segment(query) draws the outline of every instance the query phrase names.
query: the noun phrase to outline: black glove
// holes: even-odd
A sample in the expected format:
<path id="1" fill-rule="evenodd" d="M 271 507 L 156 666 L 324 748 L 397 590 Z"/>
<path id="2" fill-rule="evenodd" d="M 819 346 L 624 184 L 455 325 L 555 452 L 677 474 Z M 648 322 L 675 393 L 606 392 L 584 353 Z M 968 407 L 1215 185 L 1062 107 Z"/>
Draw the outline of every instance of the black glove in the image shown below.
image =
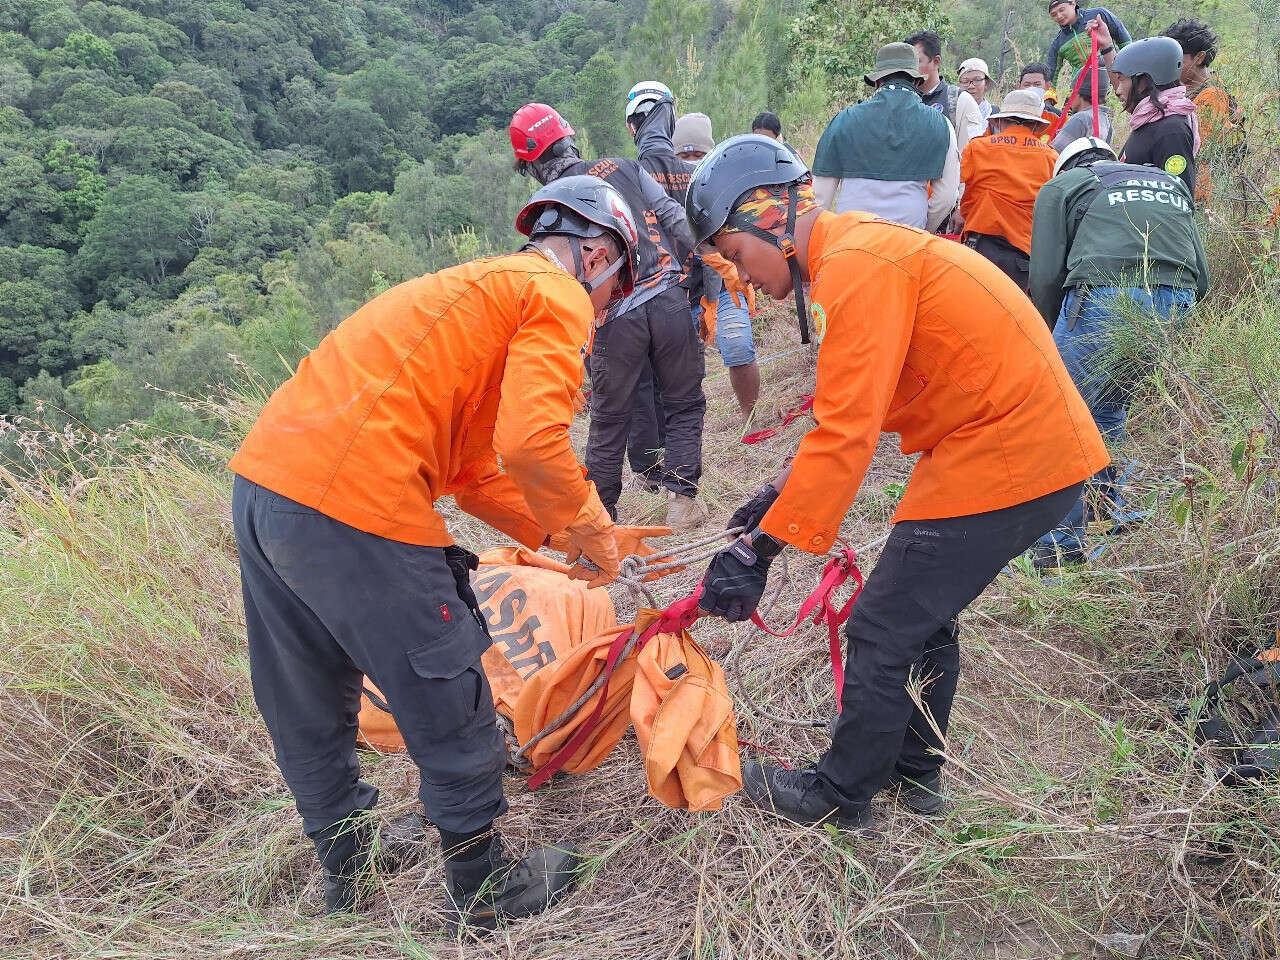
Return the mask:
<path id="1" fill-rule="evenodd" d="M 703 578 L 703 592 L 698 604 L 704 610 L 732 622 L 746 621 L 755 612 L 765 588 L 769 567 L 772 561 L 782 550 L 783 544 L 772 537 L 757 531 L 750 541 L 741 538 L 714 556 Z"/>
<path id="2" fill-rule="evenodd" d="M 756 493 L 752 498 L 736 510 L 727 525 L 726 529 L 742 527 L 749 531 L 755 529 L 781 493 L 770 483 Z"/>
<path id="3" fill-rule="evenodd" d="M 487 636 L 490 633 L 483 613 L 480 609 L 477 598 L 472 588 L 469 573 L 479 568 L 479 557 L 464 548 L 454 545 L 443 548 L 446 561 L 454 577 L 459 598 L 467 605 Z"/>

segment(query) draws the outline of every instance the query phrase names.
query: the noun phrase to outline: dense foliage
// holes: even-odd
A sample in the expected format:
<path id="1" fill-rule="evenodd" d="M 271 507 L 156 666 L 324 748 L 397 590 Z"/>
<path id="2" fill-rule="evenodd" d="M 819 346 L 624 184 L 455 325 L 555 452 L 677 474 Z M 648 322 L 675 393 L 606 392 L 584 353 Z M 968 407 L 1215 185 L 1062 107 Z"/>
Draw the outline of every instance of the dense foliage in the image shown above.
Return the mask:
<path id="1" fill-rule="evenodd" d="M 199 429 L 181 398 L 238 378 L 237 364 L 247 364 L 269 383 L 280 379 L 322 332 L 387 284 L 479 251 L 510 246 L 513 214 L 530 190 L 510 170 L 502 129 L 514 108 L 533 97 L 572 106 L 579 81 L 598 81 L 591 102 L 604 101 L 616 129 L 619 76 L 592 57 L 617 40 L 642 12 L 640 0 L 413 0 L 206 2 L 3 0 L 0 4 L 0 411 L 39 408 L 46 420 L 66 415 L 99 430 L 136 418 L 166 429 Z"/>

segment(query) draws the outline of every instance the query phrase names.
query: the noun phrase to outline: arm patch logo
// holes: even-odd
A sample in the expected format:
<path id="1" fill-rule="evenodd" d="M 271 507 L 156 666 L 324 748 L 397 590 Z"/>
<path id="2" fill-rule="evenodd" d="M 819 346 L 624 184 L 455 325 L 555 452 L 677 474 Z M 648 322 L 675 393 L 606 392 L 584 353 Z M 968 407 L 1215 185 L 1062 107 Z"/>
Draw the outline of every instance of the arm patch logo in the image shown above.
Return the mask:
<path id="1" fill-rule="evenodd" d="M 812 340 L 817 343 L 821 343 L 825 335 L 827 324 L 827 316 L 824 308 L 818 303 L 810 303 L 811 336 Z"/>
<path id="2" fill-rule="evenodd" d="M 1176 154 L 1169 157 L 1165 162 L 1163 168 L 1166 172 L 1172 175 L 1179 176 L 1187 169 L 1188 163 L 1187 159 L 1181 155 Z"/>

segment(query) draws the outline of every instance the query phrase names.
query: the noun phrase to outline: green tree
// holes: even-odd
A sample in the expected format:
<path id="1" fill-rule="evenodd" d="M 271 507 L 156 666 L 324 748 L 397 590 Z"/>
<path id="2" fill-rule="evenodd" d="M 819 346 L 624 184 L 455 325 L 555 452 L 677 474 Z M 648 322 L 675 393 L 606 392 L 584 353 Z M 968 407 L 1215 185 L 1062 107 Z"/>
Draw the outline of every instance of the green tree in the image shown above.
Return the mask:
<path id="1" fill-rule="evenodd" d="M 60 139 L 54 142 L 45 156 L 44 165 L 48 182 L 59 191 L 60 207 L 58 218 L 63 226 L 79 240 L 83 238 L 85 229 L 104 199 L 107 190 L 106 179 L 98 172 L 97 161 L 79 152 L 70 141 Z"/>
<path id="2" fill-rule="evenodd" d="M 0 244 L 30 244 L 38 246 L 60 246 L 71 238 L 56 220 L 62 204 L 58 191 L 48 182 L 44 167 L 36 158 L 22 154 L 14 154 L 6 157 L 0 156 Z"/>
<path id="3" fill-rule="evenodd" d="M 589 59 L 579 75 L 576 95 L 567 108 L 566 115 L 577 132 L 582 146 L 595 156 L 613 156 L 622 154 L 631 144 L 623 120 L 623 106 L 629 86 L 621 75 L 616 56 L 606 51 L 600 51 Z"/>
<path id="4" fill-rule="evenodd" d="M 79 306 L 71 279 L 69 255 L 64 251 L 27 245 L 0 248 L 0 375 L 20 384 L 43 369 L 59 374 L 75 361 L 71 320 Z"/>
<path id="5" fill-rule="evenodd" d="M 375 190 L 390 185 L 393 169 L 399 157 L 390 128 L 368 103 L 339 96 L 320 123 L 319 141 L 329 155 L 336 179 L 343 192 Z"/>
<path id="6" fill-rule="evenodd" d="M 154 284 L 179 271 L 191 257 L 191 248 L 182 241 L 191 221 L 187 203 L 179 193 L 156 177 L 128 176 L 108 192 L 86 230 L 84 243 L 79 252 L 79 267 L 87 278 L 99 284 L 117 274 L 139 278 Z"/>
<path id="7" fill-rule="evenodd" d="M 75 31 L 68 35 L 62 48 L 64 62 L 71 66 L 100 69 L 108 73 L 119 72 L 120 64 L 110 43 L 87 31 Z"/>
<path id="8" fill-rule="evenodd" d="M 949 20 L 937 0 L 904 0 L 890 5 L 868 0 L 814 0 L 808 10 L 794 19 L 789 32 L 790 78 L 797 85 L 805 83 L 813 71 L 820 71 L 826 82 L 826 92 L 830 104 L 838 109 L 861 98 L 866 91 L 863 75 L 873 65 L 877 49 L 885 43 L 898 41 L 918 30 L 933 29 L 945 37 L 949 31 Z"/>

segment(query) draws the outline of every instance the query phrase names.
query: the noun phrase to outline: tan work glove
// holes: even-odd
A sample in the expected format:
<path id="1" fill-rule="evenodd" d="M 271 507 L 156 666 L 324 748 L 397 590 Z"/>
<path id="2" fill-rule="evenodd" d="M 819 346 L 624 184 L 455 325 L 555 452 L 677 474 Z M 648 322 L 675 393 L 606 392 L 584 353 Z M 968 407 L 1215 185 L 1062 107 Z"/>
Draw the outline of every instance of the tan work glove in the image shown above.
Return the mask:
<path id="1" fill-rule="evenodd" d="M 738 305 L 747 309 L 750 316 L 754 316 L 756 312 L 756 300 L 754 288 L 742 281 L 736 267 L 721 255 L 712 253 L 702 254 L 704 264 L 711 267 L 721 277 L 727 291 Z"/>
<path id="2" fill-rule="evenodd" d="M 628 525 L 614 525 L 614 536 L 620 558 L 632 556 L 644 559 L 658 551 L 645 541 L 650 538 L 659 538 L 670 536 L 674 530 L 669 527 Z M 546 545 L 551 549 L 568 555 L 570 548 L 570 537 L 567 530 L 549 537 Z M 659 579 L 682 568 L 648 575 L 644 578 L 646 582 Z"/>
<path id="3" fill-rule="evenodd" d="M 589 496 L 576 517 L 564 530 L 567 537 L 566 561 L 572 568 L 568 575 L 572 578 L 586 581 L 589 588 L 603 586 L 614 581 L 619 574 L 620 553 L 615 537 L 615 524 L 599 498 L 594 484 L 589 484 Z"/>

